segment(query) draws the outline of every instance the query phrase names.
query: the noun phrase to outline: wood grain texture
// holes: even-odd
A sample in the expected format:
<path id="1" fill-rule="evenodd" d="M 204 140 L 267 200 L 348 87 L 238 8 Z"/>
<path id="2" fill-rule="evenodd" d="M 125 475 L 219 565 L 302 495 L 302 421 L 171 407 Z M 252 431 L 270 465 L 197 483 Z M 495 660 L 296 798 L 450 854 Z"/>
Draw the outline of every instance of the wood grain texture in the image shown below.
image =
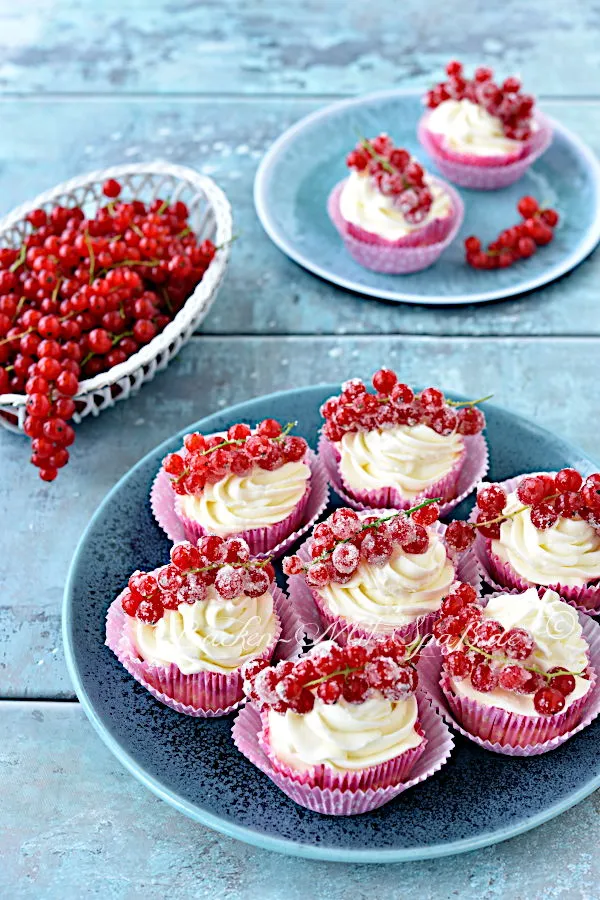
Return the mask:
<path id="1" fill-rule="evenodd" d="M 4 533 L 4 556 L 11 560 L 24 560 L 30 551 L 35 553 L 36 566 L 3 566 L 0 576 L 0 697 L 72 697 L 59 638 L 60 603 L 69 562 L 81 533 L 102 497 L 140 457 L 179 429 L 217 409 L 279 389 L 369 375 L 381 364 L 391 365 L 411 384 L 433 383 L 475 397 L 494 392 L 494 400 L 573 441 L 591 456 L 598 455 L 597 396 L 585 386 L 597 363 L 600 340 L 538 339 L 534 348 L 529 341 L 516 339 L 443 339 L 383 336 L 356 338 L 194 338 L 171 365 L 136 396 L 103 413 L 98 420 L 86 419 L 78 428 L 70 469 L 49 488 L 37 479 L 35 469 L 24 464 L 27 448 L 25 439 L 5 432 L 0 433 L 0 519 L 12 525 Z M 60 541 L 55 532 L 60 522 Z"/>
<path id="2" fill-rule="evenodd" d="M 383 333 L 501 335 L 600 334 L 596 284 L 600 277 L 600 255 L 598 251 L 571 274 L 536 292 L 517 299 L 484 305 L 440 309 L 384 303 L 350 294 L 316 278 L 287 259 L 267 238 L 254 212 L 252 189 L 257 163 L 273 140 L 289 125 L 322 104 L 313 100 L 221 100 L 216 107 L 213 101 L 151 99 L 54 101 L 34 100 L 0 101 L 4 137 L 0 143 L 0 214 L 73 175 L 120 162 L 161 158 L 195 167 L 214 177 L 227 193 L 233 205 L 237 241 L 232 250 L 231 266 L 221 293 L 202 330 L 214 334 L 352 334 Z M 600 103 L 546 103 L 547 111 L 575 130 L 600 152 Z"/>
<path id="3" fill-rule="evenodd" d="M 287 858 L 249 846 L 213 832 L 185 818 L 150 793 L 121 767 L 99 740 L 77 704 L 0 702 L 0 770 L 5 774 L 0 829 L 3 863 L 0 869 L 0 894 L 10 900 L 51 900 L 58 898 L 102 897 L 106 900 L 145 900 L 216 898 L 220 900 L 307 900 L 333 900 L 418 897 L 422 900 L 475 897 L 481 900 L 518 900 L 543 897 L 559 900 L 594 900 L 600 875 L 600 860 L 594 850 L 600 840 L 600 809 L 598 793 L 555 820 L 519 838 L 461 856 L 421 862 L 381 866 L 337 864 Z"/>
<path id="4" fill-rule="evenodd" d="M 158 0 L 150 5 L 139 0 L 64 0 L 59 5 L 48 0 L 32 0 L 20 5 L 3 0 L 0 10 L 0 89 L 22 92 L 90 92 L 315 93 L 356 93 L 401 84 L 427 86 L 440 72 L 452 53 L 467 62 L 496 64 L 506 74 L 519 70 L 532 90 L 557 95 L 590 93 L 598 83 L 600 52 L 597 39 L 600 11 L 595 3 L 577 2 L 566 6 L 558 0 L 509 0 L 497 5 L 484 0 L 447 4 L 434 0 L 380 0 L 374 9 L 360 0 L 335 0 L 331 2 L 280 3 L 273 0 L 249 3 L 244 0 L 218 0 L 196 3 L 185 0 Z"/>

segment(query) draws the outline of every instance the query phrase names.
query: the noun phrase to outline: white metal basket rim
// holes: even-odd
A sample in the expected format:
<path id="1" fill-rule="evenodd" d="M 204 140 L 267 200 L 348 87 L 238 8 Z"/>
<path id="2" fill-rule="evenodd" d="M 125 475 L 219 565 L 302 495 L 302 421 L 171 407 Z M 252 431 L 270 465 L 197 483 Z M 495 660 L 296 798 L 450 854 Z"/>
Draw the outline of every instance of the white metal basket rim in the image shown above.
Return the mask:
<path id="1" fill-rule="evenodd" d="M 98 375 L 81 382 L 77 397 L 90 394 L 130 376 L 141 367 L 148 365 L 184 333 L 201 312 L 207 313 L 223 278 L 229 258 L 233 224 L 231 206 L 225 194 L 212 179 L 187 167 L 158 160 L 153 162 L 124 164 L 94 171 L 59 184 L 18 206 L 0 220 L 0 235 L 23 220 L 31 210 L 53 201 L 59 196 L 85 186 L 91 183 L 138 174 L 169 175 L 187 183 L 204 194 L 215 212 L 216 228 L 216 243 L 221 248 L 210 264 L 202 280 L 182 308 L 161 333 L 125 361 Z M 0 405 L 18 407 L 26 403 L 26 394 L 0 394 Z"/>

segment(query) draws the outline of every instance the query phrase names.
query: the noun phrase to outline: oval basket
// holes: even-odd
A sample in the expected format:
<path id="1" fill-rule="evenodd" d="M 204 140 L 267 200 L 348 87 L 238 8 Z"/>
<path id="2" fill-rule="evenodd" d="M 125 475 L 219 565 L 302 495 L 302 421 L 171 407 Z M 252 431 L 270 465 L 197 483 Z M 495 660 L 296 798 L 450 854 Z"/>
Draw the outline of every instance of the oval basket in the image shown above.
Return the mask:
<path id="1" fill-rule="evenodd" d="M 232 217 L 230 205 L 224 193 L 211 179 L 183 166 L 158 161 L 117 166 L 94 172 L 63 183 L 18 207 L 0 221 L 0 246 L 18 247 L 32 230 L 25 217 L 32 210 L 39 207 L 49 209 L 56 204 L 81 206 L 87 215 L 106 199 L 102 193 L 102 185 L 108 178 L 115 178 L 122 184 L 124 199 L 140 199 L 148 203 L 157 197 L 168 198 L 171 203 L 181 200 L 188 205 L 190 225 L 199 240 L 210 239 L 220 248 L 208 268 L 202 280 L 174 318 L 163 331 L 124 362 L 94 377 L 82 381 L 76 398 L 77 411 L 73 418 L 76 423 L 89 414 L 95 415 L 135 392 L 168 364 L 206 316 L 219 290 L 228 262 L 232 237 Z M 11 430 L 22 431 L 25 414 L 26 395 L 20 394 L 2 394 L 0 398 L 0 423 Z"/>

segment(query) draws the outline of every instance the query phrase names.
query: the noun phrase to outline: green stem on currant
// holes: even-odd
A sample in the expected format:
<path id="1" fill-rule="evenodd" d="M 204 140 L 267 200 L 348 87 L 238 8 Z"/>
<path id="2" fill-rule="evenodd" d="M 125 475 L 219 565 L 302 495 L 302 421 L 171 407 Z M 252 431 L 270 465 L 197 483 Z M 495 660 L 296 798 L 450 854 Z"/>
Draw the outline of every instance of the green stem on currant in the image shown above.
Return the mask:
<path id="1" fill-rule="evenodd" d="M 504 665 L 509 664 L 517 664 L 517 661 L 504 656 L 495 656 L 477 647 L 470 644 L 466 639 L 462 638 L 462 642 L 465 647 L 491 661 L 498 662 Z M 533 673 L 539 674 L 550 679 L 564 675 L 571 675 L 580 677 L 585 670 L 577 672 L 562 669 L 553 673 L 549 673 L 537 666 L 533 665 L 525 665 L 521 667 Z"/>
<path id="2" fill-rule="evenodd" d="M 507 519 L 515 517 L 530 508 L 527 504 L 510 513 L 502 513 L 493 519 L 475 523 L 471 523 L 474 528 L 482 527 L 503 522 Z M 561 495 L 557 493 L 544 498 L 543 502 L 551 501 L 558 498 Z"/>
<path id="3" fill-rule="evenodd" d="M 245 443 L 246 438 L 239 439 L 225 439 L 220 443 L 201 452 L 203 456 L 208 455 L 213 452 L 224 447 L 234 445 L 239 445 Z M 292 422 L 288 422 L 279 435 L 271 440 L 280 441 L 288 435 L 293 428 L 297 425 L 297 421 Z"/>
<path id="4" fill-rule="evenodd" d="M 373 158 L 381 164 L 385 171 L 391 174 L 400 174 L 390 162 L 376 151 L 370 141 L 359 134 L 361 144 Z"/>
<path id="5" fill-rule="evenodd" d="M 441 502 L 441 498 L 428 498 L 416 506 L 406 510 L 402 510 L 389 516 L 380 518 L 372 522 L 368 523 L 362 524 L 359 533 L 372 528 L 377 528 L 379 525 L 389 521 L 401 515 L 408 517 L 414 512 L 420 509 L 433 504 Z M 336 546 L 330 550 L 326 550 L 318 557 L 312 560 L 310 565 L 324 561 L 328 558 L 339 545 L 351 542 L 356 538 L 356 534 L 349 538 L 341 539 L 336 542 Z"/>
<path id="6" fill-rule="evenodd" d="M 89 232 L 86 230 L 84 233 L 84 239 L 89 252 L 90 269 L 89 280 L 89 284 L 91 285 L 94 279 L 95 261 L 95 255 Z"/>
<path id="7" fill-rule="evenodd" d="M 491 394 L 475 400 L 471 401 L 454 401 L 447 399 L 445 401 L 447 405 L 455 408 L 468 407 L 473 407 L 479 404 L 487 401 L 491 399 L 495 395 Z"/>
<path id="8" fill-rule="evenodd" d="M 225 241 L 218 245 L 215 245 L 215 251 L 222 249 L 227 246 L 232 244 L 240 238 L 241 232 L 237 234 L 233 234 L 231 238 Z"/>
<path id="9" fill-rule="evenodd" d="M 27 249 L 25 243 L 20 246 L 18 258 L 14 262 L 11 266 L 9 270 L 11 272 L 15 272 L 24 262 L 26 257 Z"/>
<path id="10" fill-rule="evenodd" d="M 268 557 L 261 560 L 250 560 L 242 563 L 236 562 L 226 564 L 234 568 L 243 568 L 247 569 L 254 568 L 265 568 L 271 561 L 272 557 Z M 222 562 L 216 562 L 204 567 L 198 568 L 194 568 L 187 570 L 185 574 L 199 574 L 204 572 L 211 571 L 224 565 Z"/>

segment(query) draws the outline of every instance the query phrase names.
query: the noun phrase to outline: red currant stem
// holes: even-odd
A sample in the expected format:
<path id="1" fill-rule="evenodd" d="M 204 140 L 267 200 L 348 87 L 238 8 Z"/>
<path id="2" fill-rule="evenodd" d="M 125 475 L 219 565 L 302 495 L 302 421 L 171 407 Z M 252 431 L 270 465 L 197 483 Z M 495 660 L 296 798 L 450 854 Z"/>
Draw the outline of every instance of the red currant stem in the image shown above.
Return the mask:
<path id="1" fill-rule="evenodd" d="M 191 228 L 187 225 L 184 229 L 177 234 L 177 238 L 181 238 L 186 236 L 191 233 Z"/>
<path id="2" fill-rule="evenodd" d="M 140 238 L 144 238 L 145 236 L 143 231 L 138 227 L 136 223 L 131 223 L 130 227 Z"/>
<path id="3" fill-rule="evenodd" d="M 260 560 L 250 560 L 242 563 L 238 562 L 227 563 L 217 562 L 201 568 L 193 568 L 185 571 L 181 574 L 199 574 L 204 572 L 213 570 L 216 568 L 220 568 L 225 565 L 229 565 L 234 568 L 242 568 L 246 569 L 255 568 L 263 568 L 270 563 L 272 558 L 270 557 Z"/>
<path id="4" fill-rule="evenodd" d="M 234 234 L 231 238 L 225 241 L 218 245 L 215 245 L 215 252 L 233 243 L 239 239 L 241 235 L 239 234 Z"/>
<path id="5" fill-rule="evenodd" d="M 16 320 L 20 314 L 25 303 L 26 303 L 27 299 L 25 296 L 21 296 L 17 306 L 13 320 Z M 53 300 L 57 299 L 56 298 L 53 293 Z"/>
<path id="6" fill-rule="evenodd" d="M 58 277 L 57 283 L 53 291 L 52 296 L 52 300 L 53 302 L 57 300 L 58 295 L 63 279 L 61 276 L 59 279 Z M 63 317 L 66 319 L 67 317 L 68 316 Z M 26 298 L 22 298 L 23 300 Z"/>
<path id="7" fill-rule="evenodd" d="M 510 513 L 503 513 L 493 519 L 470 524 L 472 524 L 474 528 L 484 527 L 485 526 L 503 522 L 507 519 L 512 518 L 516 516 L 530 508 L 527 504 Z M 545 502 L 556 499 L 561 495 L 557 493 L 544 498 L 542 502 Z"/>
<path id="8" fill-rule="evenodd" d="M 341 676 L 345 678 L 350 674 L 358 672 L 364 672 L 365 667 L 351 667 L 347 666 L 342 669 L 338 670 L 306 683 L 303 687 L 310 688 L 319 685 L 333 678 Z M 406 665 L 409 661 L 408 659 L 404 662 L 398 665 Z"/>
<path id="9" fill-rule="evenodd" d="M 156 215 L 162 215 L 168 207 L 170 205 L 170 201 L 169 199 L 165 199 L 157 211 Z"/>
<path id="10" fill-rule="evenodd" d="M 170 297 L 167 290 L 161 285 L 161 292 L 164 301 L 168 309 L 171 314 L 173 313 L 173 309 Z"/>
<path id="11" fill-rule="evenodd" d="M 466 407 L 473 407 L 479 404 L 487 401 L 491 399 L 495 395 L 491 394 L 475 400 L 471 401 L 454 401 L 446 399 L 445 401 L 447 405 L 455 408 Z"/>
<path id="12" fill-rule="evenodd" d="M 386 517 L 383 517 L 369 523 L 362 524 L 359 531 L 362 532 L 368 529 L 375 528 L 384 523 L 401 515 L 405 515 L 408 517 L 414 512 L 429 505 L 441 502 L 441 498 L 430 498 L 423 501 L 418 505 L 407 510 L 403 510 Z M 310 565 L 326 560 L 339 545 L 351 542 L 355 539 L 356 534 L 351 537 L 338 540 L 335 546 L 329 550 L 324 551 L 320 556 L 312 560 Z"/>
<path id="13" fill-rule="evenodd" d="M 106 206 L 105 208 L 107 209 L 110 215 L 114 217 L 116 213 L 115 205 L 113 200 L 110 200 Z"/>
<path id="14" fill-rule="evenodd" d="M 87 283 L 91 284 L 94 280 L 95 258 L 94 250 L 90 236 L 87 230 L 84 233 L 84 240 L 88 249 L 90 265 L 89 282 Z"/>
<path id="15" fill-rule="evenodd" d="M 216 450 L 226 446 L 243 444 L 247 441 L 245 437 L 240 439 L 225 439 L 220 443 L 201 452 L 202 457 L 208 455 Z M 297 425 L 296 421 L 292 422 L 288 422 L 280 434 L 277 437 L 270 439 L 276 441 L 280 441 L 288 435 L 293 428 Z"/>
<path id="16" fill-rule="evenodd" d="M 11 266 L 9 270 L 10 272 L 14 272 L 22 265 L 26 258 L 27 248 L 24 242 L 20 247 L 19 254 L 16 260 Z"/>
<path id="17" fill-rule="evenodd" d="M 487 659 L 504 665 L 509 664 L 517 664 L 517 661 L 505 656 L 496 656 L 485 651 L 477 647 L 472 645 L 463 637 L 462 642 L 468 649 L 478 654 L 483 656 Z M 542 675 L 549 679 L 560 676 L 570 674 L 574 676 L 582 676 L 585 670 L 578 672 L 571 671 L 562 669 L 553 673 L 549 673 L 537 666 L 533 665 L 525 665 L 521 666 L 527 671 Z"/>
<path id="18" fill-rule="evenodd" d="M 115 336 L 114 335 L 112 342 L 113 346 L 114 346 L 121 342 L 124 338 L 133 336 L 134 332 L 132 331 L 127 331 Z"/>
<path id="19" fill-rule="evenodd" d="M 19 340 L 34 331 L 33 326 L 25 331 L 11 337 L 6 337 L 0 340 L 0 346 L 6 343 L 11 343 L 11 342 Z"/>
<path id="20" fill-rule="evenodd" d="M 388 160 L 376 151 L 370 141 L 359 134 L 360 140 L 362 145 L 372 157 L 374 159 L 379 162 L 384 170 L 391 174 L 401 174 Z"/>
<path id="21" fill-rule="evenodd" d="M 161 260 L 158 259 L 154 260 L 138 260 L 128 259 L 113 264 L 110 268 L 112 269 L 120 267 L 133 267 L 137 266 L 150 267 L 155 267 L 161 264 Z"/>

